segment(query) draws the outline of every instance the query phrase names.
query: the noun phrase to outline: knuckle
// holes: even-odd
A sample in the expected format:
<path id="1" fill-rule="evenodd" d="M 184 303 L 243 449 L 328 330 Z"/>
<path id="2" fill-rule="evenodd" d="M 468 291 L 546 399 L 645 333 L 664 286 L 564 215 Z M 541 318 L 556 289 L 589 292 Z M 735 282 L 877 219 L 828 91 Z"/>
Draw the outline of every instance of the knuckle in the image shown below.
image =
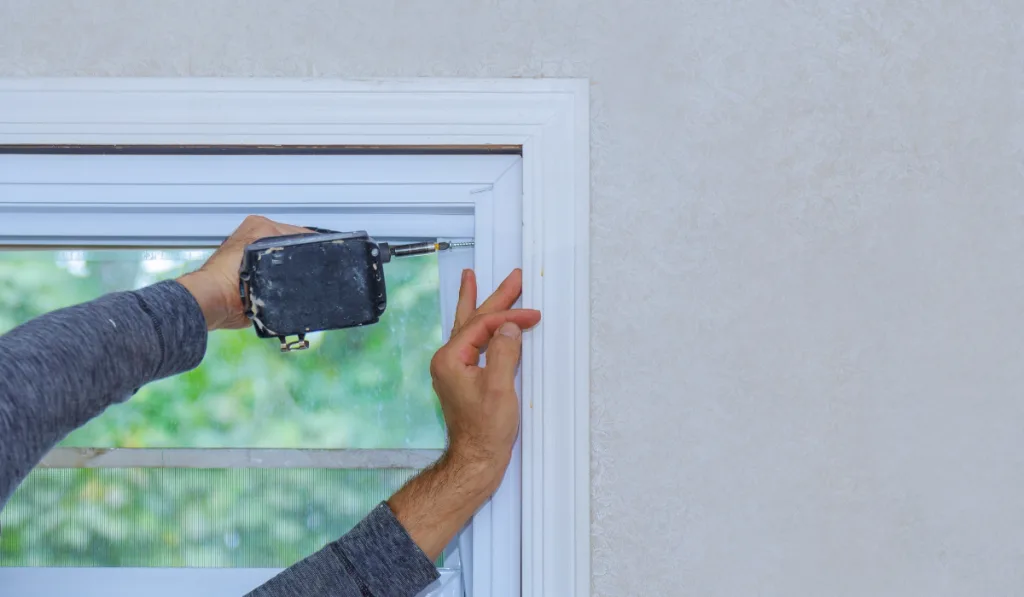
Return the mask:
<path id="1" fill-rule="evenodd" d="M 508 398 L 510 392 L 514 392 L 507 383 L 498 381 L 490 381 L 484 392 L 483 399 L 491 403 L 496 403 L 504 400 Z"/>
<path id="2" fill-rule="evenodd" d="M 438 376 L 443 374 L 447 370 L 449 357 L 445 348 L 442 348 L 435 353 L 430 362 L 430 372 L 432 376 Z"/>
<path id="3" fill-rule="evenodd" d="M 495 313 L 488 313 L 478 313 L 474 315 L 468 323 L 468 325 L 485 327 L 486 328 L 493 333 L 493 323 L 500 318 L 500 315 Z"/>

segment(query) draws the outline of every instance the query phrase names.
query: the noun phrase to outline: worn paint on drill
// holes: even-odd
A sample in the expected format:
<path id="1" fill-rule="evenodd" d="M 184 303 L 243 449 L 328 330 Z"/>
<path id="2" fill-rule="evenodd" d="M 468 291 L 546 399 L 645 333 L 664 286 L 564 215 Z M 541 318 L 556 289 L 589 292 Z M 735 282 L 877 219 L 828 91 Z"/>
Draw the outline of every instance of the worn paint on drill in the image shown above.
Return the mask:
<path id="1" fill-rule="evenodd" d="M 250 245 L 243 260 L 243 280 L 247 276 L 247 306 L 260 336 L 292 336 L 316 331 L 359 326 L 376 322 L 386 308 L 386 288 L 383 269 L 377 244 L 364 234 L 342 239 L 333 238 L 329 235 L 311 235 L 297 243 L 294 236 L 281 237 L 283 242 L 275 244 L 273 239 L 266 239 L 258 246 Z"/>

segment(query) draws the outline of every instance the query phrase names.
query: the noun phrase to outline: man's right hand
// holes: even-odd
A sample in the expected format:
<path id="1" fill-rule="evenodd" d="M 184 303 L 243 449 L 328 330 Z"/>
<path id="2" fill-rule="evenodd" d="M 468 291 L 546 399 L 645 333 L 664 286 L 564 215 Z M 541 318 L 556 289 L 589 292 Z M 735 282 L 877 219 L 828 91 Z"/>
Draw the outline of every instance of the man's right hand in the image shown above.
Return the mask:
<path id="1" fill-rule="evenodd" d="M 388 501 L 390 507 L 412 538 L 430 559 L 435 559 L 480 506 L 496 491 L 507 467 L 518 432 L 520 407 L 515 388 L 515 378 L 520 359 L 522 330 L 532 328 L 540 321 L 541 312 L 529 309 L 511 309 L 522 291 L 522 272 L 516 269 L 480 307 L 476 308 L 477 292 L 475 275 L 468 269 L 463 275 L 454 328 L 450 341 L 438 351 L 431 363 L 431 373 L 444 415 L 449 437 L 448 446 L 441 460 L 412 480 Z M 479 367 L 480 354 L 487 353 L 486 367 Z"/>
<path id="2" fill-rule="evenodd" d="M 179 283 L 191 293 L 198 303 L 206 320 L 208 330 L 245 328 L 251 324 L 244 312 L 239 293 L 238 273 L 244 249 L 254 241 L 267 237 L 311 232 L 304 228 L 276 222 L 261 216 L 248 216 L 243 222 L 217 250 L 201 268 L 178 279 Z"/>

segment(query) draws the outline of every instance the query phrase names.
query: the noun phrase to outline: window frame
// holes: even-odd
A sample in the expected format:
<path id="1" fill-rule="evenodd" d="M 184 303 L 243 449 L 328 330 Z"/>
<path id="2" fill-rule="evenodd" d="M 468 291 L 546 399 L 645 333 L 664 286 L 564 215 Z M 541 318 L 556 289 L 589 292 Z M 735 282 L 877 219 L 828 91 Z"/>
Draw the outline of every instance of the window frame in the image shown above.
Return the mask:
<path id="1" fill-rule="evenodd" d="M 200 152 L 231 146 L 241 152 L 257 150 L 302 153 L 312 147 L 351 153 L 467 153 L 519 149 L 522 157 L 522 177 L 463 182 L 520 186 L 521 214 L 509 230 L 498 230 L 498 223 L 508 216 L 504 201 L 474 206 L 474 227 L 491 226 L 496 244 L 517 246 L 524 273 L 523 306 L 542 309 L 545 320 L 525 341 L 522 377 L 523 420 L 520 445 L 499 494 L 477 514 L 472 541 L 473 577 L 467 592 L 475 597 L 562 595 L 581 597 L 589 594 L 589 187 L 588 84 L 580 80 L 433 80 L 347 81 L 192 79 L 0 79 L 0 151 L 46 150 L 55 146 L 119 146 L 188 147 Z M 5 217 L 26 207 L 0 198 L 0 211 Z M 508 269 L 497 254 L 490 256 L 492 273 Z M 518 493 L 522 502 L 506 499 Z"/>
<path id="2" fill-rule="evenodd" d="M 281 220 L 343 230 L 368 229 L 380 238 L 475 240 L 475 248 L 438 254 L 442 338 L 445 342 L 454 318 L 461 268 L 475 267 L 482 296 L 496 288 L 494 267 L 519 268 L 520 248 L 514 243 L 497 244 L 498 231 L 508 238 L 520 223 L 522 160 L 519 155 L 162 155 L 144 154 L 122 155 L 48 153 L 0 154 L 0 204 L 6 216 L 0 223 L 0 246 L 168 246 L 217 246 L 253 207 L 246 191 L 272 189 L 276 202 L 260 201 L 259 212 Z M 241 448 L 54 448 L 40 466 L 219 468 L 366 468 L 426 466 L 440 454 L 433 449 L 259 449 Z M 494 516 L 479 513 L 446 551 L 440 579 L 423 592 L 423 597 L 461 596 L 464 582 L 479 567 L 481 578 L 505 578 L 514 561 L 506 558 L 499 567 L 486 542 L 475 537 L 518 536 L 501 527 L 520 506 L 513 480 L 498 490 L 503 503 Z M 131 587 L 128 577 L 178 593 L 183 585 L 200 586 L 212 596 L 225 594 L 242 581 L 251 589 L 271 579 L 281 568 L 249 568 L 245 569 L 76 568 L 101 581 L 78 586 L 78 595 L 111 595 L 111 586 Z M 53 568 L 0 568 L 0 585 L 43 587 L 57 592 L 74 572 L 53 573 Z M 106 201 L 82 201 L 94 196 Z"/>

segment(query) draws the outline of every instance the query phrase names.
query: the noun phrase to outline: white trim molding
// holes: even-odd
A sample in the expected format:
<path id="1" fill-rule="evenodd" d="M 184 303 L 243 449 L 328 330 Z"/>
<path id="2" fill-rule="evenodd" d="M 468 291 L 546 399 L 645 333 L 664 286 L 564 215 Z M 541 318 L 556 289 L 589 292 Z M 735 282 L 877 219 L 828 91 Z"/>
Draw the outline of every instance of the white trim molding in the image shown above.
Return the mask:
<path id="1" fill-rule="evenodd" d="M 320 148 L 324 147 L 467 150 L 520 147 L 522 156 L 522 216 L 521 250 L 524 273 L 523 306 L 542 309 L 545 321 L 524 341 L 522 445 L 516 456 L 522 468 L 505 481 L 521 489 L 521 592 L 491 587 L 473 597 L 551 596 L 582 597 L 590 595 L 589 401 L 589 90 L 585 80 L 441 80 L 431 79 L 346 81 L 265 79 L 0 79 L 0 146 L 245 146 L 275 152 L 285 147 Z M 312 186 L 302 198 L 304 213 L 315 214 L 326 201 Z M 94 207 L 105 201 L 111 213 L 116 212 L 120 194 L 87 199 Z M 464 235 L 467 219 L 448 219 L 452 235 Z M 424 196 L 419 206 L 407 201 L 391 207 L 398 210 L 417 209 L 435 202 Z M 57 210 L 72 209 L 73 198 L 36 207 Z M 376 173 L 368 163 L 363 183 L 369 193 Z M 17 180 L 17 174 L 0 166 L 0 179 Z M 465 185 L 478 185 L 501 179 L 500 175 L 486 180 L 464 180 Z M 214 236 L 219 223 L 196 236 Z M 269 196 L 254 195 L 252 200 L 272 202 Z M 489 217 L 500 217 L 501 206 L 495 206 Z M 0 211 L 5 207 L 0 186 Z"/>

